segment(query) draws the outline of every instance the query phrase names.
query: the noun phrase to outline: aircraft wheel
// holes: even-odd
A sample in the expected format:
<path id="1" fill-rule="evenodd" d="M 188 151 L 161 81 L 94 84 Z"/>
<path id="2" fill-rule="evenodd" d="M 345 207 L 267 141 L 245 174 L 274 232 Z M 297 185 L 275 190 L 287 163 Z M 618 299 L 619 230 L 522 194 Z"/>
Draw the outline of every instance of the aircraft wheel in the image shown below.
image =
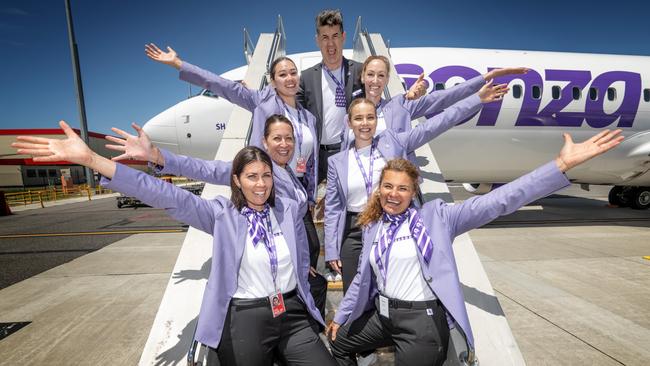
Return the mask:
<path id="1" fill-rule="evenodd" d="M 630 202 L 630 206 L 635 209 L 648 209 L 650 206 L 650 187 L 639 187 L 634 190 L 632 197 L 632 199 Z"/>
<path id="2" fill-rule="evenodd" d="M 621 186 L 615 186 L 611 188 L 611 189 L 608 195 L 608 200 L 610 204 L 615 206 L 624 207 L 629 204 L 630 198 L 626 188 Z"/>

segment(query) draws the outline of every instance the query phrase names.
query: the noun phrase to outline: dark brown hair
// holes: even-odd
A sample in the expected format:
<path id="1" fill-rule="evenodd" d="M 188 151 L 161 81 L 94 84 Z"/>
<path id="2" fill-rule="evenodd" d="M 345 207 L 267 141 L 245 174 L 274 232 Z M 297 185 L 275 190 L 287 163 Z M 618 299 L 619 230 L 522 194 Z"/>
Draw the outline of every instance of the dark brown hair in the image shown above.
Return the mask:
<path id="1" fill-rule="evenodd" d="M 270 168 L 271 172 L 273 172 L 273 168 L 271 159 L 267 153 L 258 147 L 252 146 L 247 146 L 239 151 L 235 157 L 232 164 L 232 172 L 230 180 L 231 196 L 231 201 L 238 210 L 240 210 L 245 206 L 247 206 L 247 201 L 242 191 L 235 183 L 235 176 L 241 180 L 241 175 L 246 165 L 258 161 L 262 162 Z M 275 186 L 272 186 L 270 195 L 266 202 L 273 208 L 275 201 Z"/>
<path id="2" fill-rule="evenodd" d="M 296 66 L 295 62 L 291 59 L 285 56 L 283 56 L 275 59 L 272 63 L 269 68 L 269 72 L 270 78 L 271 80 L 275 80 L 275 69 L 278 64 L 283 61 L 290 61 L 296 68 Z"/>
<path id="3" fill-rule="evenodd" d="M 382 170 L 378 187 L 381 187 L 386 171 L 402 172 L 408 175 L 412 182 L 414 191 L 416 195 L 419 190 L 419 173 L 417 168 L 409 161 L 405 159 L 399 158 L 388 161 Z M 378 188 L 369 199 L 365 209 L 359 215 L 357 221 L 357 225 L 361 227 L 366 226 L 380 219 L 383 212 L 380 201 L 380 188 Z"/>
<path id="4" fill-rule="evenodd" d="M 272 124 L 277 123 L 284 123 L 288 124 L 291 128 L 292 132 L 292 134 L 294 134 L 293 127 L 293 125 L 289 119 L 283 115 L 278 114 L 274 114 L 272 115 L 266 119 L 264 129 L 264 138 L 265 140 L 268 136 L 270 132 L 270 128 Z"/>
<path id="5" fill-rule="evenodd" d="M 316 23 L 315 21 L 317 35 L 319 32 L 319 27 L 324 26 L 332 26 L 339 25 L 341 33 L 343 33 L 343 20 L 341 11 L 338 9 L 325 9 L 320 12 L 316 17 Z"/>

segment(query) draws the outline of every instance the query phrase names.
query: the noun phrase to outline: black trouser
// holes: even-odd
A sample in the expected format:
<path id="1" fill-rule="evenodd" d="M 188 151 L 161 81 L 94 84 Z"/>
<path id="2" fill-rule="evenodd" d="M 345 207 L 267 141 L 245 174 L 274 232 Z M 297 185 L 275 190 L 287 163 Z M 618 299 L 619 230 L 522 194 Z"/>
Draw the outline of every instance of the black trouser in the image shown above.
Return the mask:
<path id="1" fill-rule="evenodd" d="M 319 152 L 319 156 L 318 177 L 319 183 L 327 179 L 328 158 L 333 155 L 339 152 L 341 147 L 340 143 L 336 144 L 326 145 L 320 145 Z"/>
<path id="2" fill-rule="evenodd" d="M 311 212 L 309 208 L 303 218 L 304 225 L 306 230 L 310 256 L 310 266 L 316 268 L 317 268 L 318 258 L 320 254 L 320 244 L 317 232 L 312 216 Z"/>
<path id="3" fill-rule="evenodd" d="M 316 268 L 317 268 L 318 258 L 320 254 L 320 245 L 316 229 L 312 218 L 311 211 L 307 210 L 303 220 L 307 235 L 310 257 L 310 266 Z M 327 280 L 317 272 L 316 276 L 309 275 L 308 277 L 310 285 L 310 291 L 317 307 L 320 312 L 324 320 L 325 316 L 325 311 L 327 292 Z"/>
<path id="4" fill-rule="evenodd" d="M 259 365 L 272 366 L 274 353 L 279 357 L 281 362 L 287 365 L 336 365 L 334 361 L 316 332 L 316 321 L 311 318 L 306 309 L 294 291 L 286 294 L 284 299 L 286 312 L 274 318 L 267 298 L 255 299 L 232 299 L 225 321 L 222 336 L 217 350 L 209 347 L 207 365 Z"/>
<path id="5" fill-rule="evenodd" d="M 347 211 L 346 216 L 342 242 L 340 252 L 340 257 L 342 268 L 343 292 L 346 293 L 354 278 L 357 272 L 361 250 L 363 245 L 362 240 L 362 231 L 356 224 L 358 213 L 351 212 Z"/>
<path id="6" fill-rule="evenodd" d="M 390 300 L 389 318 L 379 315 L 378 310 L 370 310 L 350 324 L 341 326 L 336 334 L 336 341 L 331 343 L 331 350 L 339 366 L 348 365 L 356 365 L 354 354 L 369 350 L 392 345 L 396 346 L 395 359 L 395 365 L 428 365 L 442 365 L 446 358 L 449 339 L 449 330 L 444 309 L 438 301 L 412 302 Z"/>

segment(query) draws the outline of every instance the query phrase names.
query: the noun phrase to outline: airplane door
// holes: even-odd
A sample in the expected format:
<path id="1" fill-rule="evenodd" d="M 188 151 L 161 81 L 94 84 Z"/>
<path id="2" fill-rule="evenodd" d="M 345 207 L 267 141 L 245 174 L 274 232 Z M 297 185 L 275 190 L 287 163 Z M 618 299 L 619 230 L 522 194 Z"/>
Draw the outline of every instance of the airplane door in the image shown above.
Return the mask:
<path id="1" fill-rule="evenodd" d="M 176 119 L 177 119 L 176 123 L 178 138 L 178 145 L 180 154 L 189 155 L 192 147 L 192 131 L 191 124 L 192 126 L 191 115 L 188 111 L 183 108 L 178 108 Z"/>

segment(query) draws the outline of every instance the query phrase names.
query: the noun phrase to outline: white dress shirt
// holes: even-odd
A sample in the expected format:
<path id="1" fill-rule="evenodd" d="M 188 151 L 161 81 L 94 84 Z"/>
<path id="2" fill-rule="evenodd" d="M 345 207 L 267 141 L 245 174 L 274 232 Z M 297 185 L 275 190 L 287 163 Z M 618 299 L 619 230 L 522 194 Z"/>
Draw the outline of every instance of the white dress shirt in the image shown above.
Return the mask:
<path id="1" fill-rule="evenodd" d="M 257 247 L 253 246 L 252 238 L 249 232 L 247 232 L 246 241 L 240 266 L 238 276 L 238 287 L 233 297 L 236 298 L 260 298 L 267 297 L 279 291 L 285 293 L 295 289 L 297 284 L 295 271 L 287 244 L 283 234 L 272 210 L 270 210 L 270 216 L 278 262 L 278 270 L 276 282 L 277 288 L 275 288 L 271 271 L 270 261 L 268 252 L 263 242 L 258 243 Z"/>

